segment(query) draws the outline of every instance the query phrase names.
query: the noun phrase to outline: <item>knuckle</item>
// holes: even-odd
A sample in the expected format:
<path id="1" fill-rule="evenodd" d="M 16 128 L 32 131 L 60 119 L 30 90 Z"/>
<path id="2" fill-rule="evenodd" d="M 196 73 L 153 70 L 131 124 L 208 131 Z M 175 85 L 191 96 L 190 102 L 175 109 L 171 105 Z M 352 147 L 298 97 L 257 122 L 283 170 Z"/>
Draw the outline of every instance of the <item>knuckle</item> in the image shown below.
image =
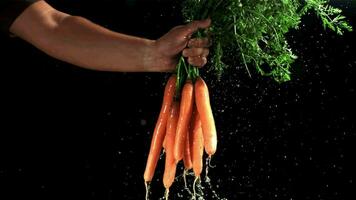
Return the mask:
<path id="1" fill-rule="evenodd" d="M 198 56 L 202 53 L 202 49 L 200 48 L 195 48 L 195 54 Z"/>
<path id="2" fill-rule="evenodd" d="M 196 47 L 201 48 L 202 47 L 202 43 L 200 39 L 199 41 L 196 42 Z"/>
<path id="3" fill-rule="evenodd" d="M 205 38 L 204 42 L 204 46 L 210 46 L 210 42 L 209 39 Z"/>
<path id="4" fill-rule="evenodd" d="M 203 57 L 201 61 L 201 66 L 204 66 L 207 62 L 207 61 L 206 57 Z"/>
<path id="5" fill-rule="evenodd" d="M 194 42 L 194 39 L 190 39 L 188 43 L 188 47 L 192 47 Z"/>
<path id="6" fill-rule="evenodd" d="M 182 53 L 183 56 L 186 57 L 188 56 L 187 49 L 184 49 Z"/>
<path id="7" fill-rule="evenodd" d="M 208 56 L 210 52 L 209 49 L 204 49 L 204 53 L 203 54 L 204 56 Z"/>

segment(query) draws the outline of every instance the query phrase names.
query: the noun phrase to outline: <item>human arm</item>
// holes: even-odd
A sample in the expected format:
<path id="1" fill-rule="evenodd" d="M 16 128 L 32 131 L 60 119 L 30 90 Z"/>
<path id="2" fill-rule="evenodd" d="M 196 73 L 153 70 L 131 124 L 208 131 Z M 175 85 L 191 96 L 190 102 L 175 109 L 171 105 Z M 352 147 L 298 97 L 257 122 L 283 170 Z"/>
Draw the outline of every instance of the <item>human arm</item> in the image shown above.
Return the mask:
<path id="1" fill-rule="evenodd" d="M 10 28 L 10 32 L 27 41 L 51 56 L 75 65 L 90 69 L 104 71 L 139 72 L 154 72 L 173 71 L 177 61 L 177 55 L 188 45 L 192 48 L 184 50 L 183 55 L 187 56 L 190 63 L 197 66 L 203 66 L 206 62 L 206 57 L 209 52 L 207 48 L 209 43 L 205 38 L 197 41 L 190 41 L 189 37 L 199 28 L 207 28 L 210 24 L 209 20 L 196 22 L 183 26 L 177 26 L 157 40 L 151 40 L 127 35 L 111 31 L 105 28 L 95 24 L 82 17 L 74 16 L 56 10 L 44 1 L 40 1 L 35 3 L 25 10 L 14 22 Z"/>

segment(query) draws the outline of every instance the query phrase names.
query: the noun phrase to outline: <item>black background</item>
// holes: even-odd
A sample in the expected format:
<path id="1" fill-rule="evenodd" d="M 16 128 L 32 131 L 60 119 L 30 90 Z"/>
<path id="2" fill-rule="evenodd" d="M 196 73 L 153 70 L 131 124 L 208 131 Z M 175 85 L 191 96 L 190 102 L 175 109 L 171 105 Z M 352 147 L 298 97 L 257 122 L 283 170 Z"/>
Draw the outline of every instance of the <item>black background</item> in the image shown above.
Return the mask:
<path id="1" fill-rule="evenodd" d="M 1 118 L 0 135 L 0 199 L 19 199 L 23 197 L 41 199 L 71 198 L 84 199 L 143 199 L 145 192 L 142 178 L 152 132 L 160 107 L 164 84 L 169 74 L 161 73 L 110 73 L 85 70 L 51 58 L 18 38 L 12 38 L 2 35 L 0 41 Z M 218 151 L 211 164 L 217 166 L 209 171 L 213 186 L 219 196 L 229 199 L 279 199 L 283 200 L 326 199 L 344 200 L 356 198 L 353 191 L 356 167 L 352 162 L 355 157 L 356 116 L 355 112 L 356 58 L 355 32 L 338 37 L 332 32 L 323 30 L 317 18 L 312 14 L 303 19 L 304 24 L 298 32 L 294 31 L 288 36 L 291 46 L 299 57 L 294 66 L 293 80 L 284 84 L 278 84 L 266 78 L 255 76 L 250 79 L 243 67 L 231 62 L 232 68 L 225 73 L 220 81 L 209 75 L 204 76 L 210 87 L 212 103 L 219 135 Z M 51 5 L 62 11 L 85 17 L 112 30 L 153 39 L 158 38 L 174 26 L 182 23 L 178 1 L 153 0 L 149 1 L 137 0 L 118 1 L 50 0 Z M 336 4 L 342 8 L 352 25 L 356 26 L 356 5 L 349 0 Z M 161 162 L 153 184 L 153 199 L 163 196 Z M 183 185 L 180 180 L 171 190 L 172 199 L 188 199 L 188 195 L 182 190 Z M 211 192 L 207 189 L 208 199 L 213 199 Z"/>

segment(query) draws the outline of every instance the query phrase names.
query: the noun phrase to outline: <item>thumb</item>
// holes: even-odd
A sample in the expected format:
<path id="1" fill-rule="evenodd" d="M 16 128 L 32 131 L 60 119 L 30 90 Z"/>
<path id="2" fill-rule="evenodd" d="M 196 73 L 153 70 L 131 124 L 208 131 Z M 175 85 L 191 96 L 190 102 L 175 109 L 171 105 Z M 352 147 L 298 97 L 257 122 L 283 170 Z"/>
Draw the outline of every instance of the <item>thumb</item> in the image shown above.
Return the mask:
<path id="1" fill-rule="evenodd" d="M 211 23 L 211 21 L 209 17 L 208 19 L 202 20 L 193 21 L 186 25 L 185 28 L 186 28 L 184 32 L 184 36 L 187 37 L 189 37 L 195 32 L 199 29 L 205 29 L 209 27 L 210 27 Z"/>

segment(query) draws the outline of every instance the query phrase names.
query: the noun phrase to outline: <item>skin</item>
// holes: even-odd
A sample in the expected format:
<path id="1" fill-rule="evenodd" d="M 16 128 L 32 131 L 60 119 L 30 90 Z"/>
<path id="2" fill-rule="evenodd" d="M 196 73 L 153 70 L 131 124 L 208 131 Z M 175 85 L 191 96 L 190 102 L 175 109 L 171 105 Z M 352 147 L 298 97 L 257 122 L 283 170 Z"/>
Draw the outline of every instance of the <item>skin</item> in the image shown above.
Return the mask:
<path id="1" fill-rule="evenodd" d="M 208 48 L 210 44 L 209 40 L 205 38 L 201 39 L 190 39 L 191 35 L 200 28 L 204 29 L 210 27 L 210 20 L 194 21 L 186 25 L 176 26 L 160 38 L 156 40 L 151 40 L 127 35 L 111 31 L 105 28 L 93 23 L 82 17 L 70 15 L 59 11 L 52 7 L 44 1 L 39 0 L 26 9 L 14 22 L 9 29 L 11 33 L 25 40 L 46 53 L 51 56 L 64 61 L 84 68 L 102 71 L 125 72 L 170 72 L 174 70 L 177 63 L 178 54 L 183 51 L 183 56 L 188 57 L 188 62 L 194 66 L 200 67 L 206 64 L 209 52 Z"/>

